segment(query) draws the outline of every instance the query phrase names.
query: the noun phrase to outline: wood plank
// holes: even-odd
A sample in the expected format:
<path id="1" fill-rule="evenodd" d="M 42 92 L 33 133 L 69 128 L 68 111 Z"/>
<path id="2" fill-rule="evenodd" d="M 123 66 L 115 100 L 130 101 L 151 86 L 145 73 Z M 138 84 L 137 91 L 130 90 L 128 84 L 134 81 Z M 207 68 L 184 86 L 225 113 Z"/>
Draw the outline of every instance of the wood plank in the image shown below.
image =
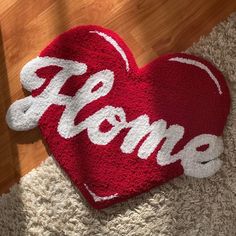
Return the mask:
<path id="1" fill-rule="evenodd" d="M 38 2 L 27 0 L 8 0 L 0 3 L 1 36 L 0 41 L 0 107 L 1 111 L 0 118 L 0 193 L 8 190 L 9 186 L 37 165 L 47 157 L 48 153 L 39 133 L 38 129 L 26 132 L 16 132 L 9 129 L 5 122 L 5 114 L 7 109 L 12 102 L 28 94 L 22 89 L 19 79 L 19 74 L 22 67 L 27 61 L 33 58 L 58 34 L 74 26 L 84 24 L 97 24 L 112 29 L 122 36 L 133 52 L 140 66 L 147 63 L 158 55 L 171 52 L 182 51 L 186 49 L 202 35 L 207 33 L 219 22 L 224 19 L 232 12 L 236 10 L 236 2 L 217 0 L 206 1 L 202 0 L 197 1 L 181 0 L 183 1 L 167 0 L 111 0 L 107 1 L 83 0 L 78 1 L 70 0 L 42 0 Z"/>

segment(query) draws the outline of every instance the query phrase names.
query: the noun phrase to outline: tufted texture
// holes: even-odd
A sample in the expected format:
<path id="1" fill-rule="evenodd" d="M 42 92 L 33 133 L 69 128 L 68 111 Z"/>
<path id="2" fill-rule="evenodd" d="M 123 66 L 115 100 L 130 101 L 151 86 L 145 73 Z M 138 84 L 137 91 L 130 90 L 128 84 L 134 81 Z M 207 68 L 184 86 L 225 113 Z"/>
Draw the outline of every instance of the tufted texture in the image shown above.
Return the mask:
<path id="1" fill-rule="evenodd" d="M 40 128 L 42 135 L 50 150 L 51 154 L 73 183 L 78 188 L 85 198 L 94 208 L 101 209 L 147 191 L 176 177 L 183 174 L 199 178 L 212 176 L 221 167 L 221 162 L 218 158 L 223 151 L 222 135 L 230 108 L 230 101 L 229 90 L 222 74 L 213 65 L 199 57 L 184 53 L 177 53 L 161 56 L 141 68 L 137 66 L 131 52 L 120 37 L 114 32 L 99 26 L 86 25 L 73 28 L 56 37 L 37 57 L 26 64 L 20 74 L 20 79 L 24 88 L 31 92 L 32 96 L 18 100 L 11 105 L 7 113 L 7 121 L 10 127 L 17 130 L 27 130 L 36 126 Z M 197 150 L 203 148 L 208 145 L 205 150 Z"/>
<path id="2" fill-rule="evenodd" d="M 193 45 L 187 52 L 203 57 L 212 62 L 221 70 L 230 84 L 232 95 L 232 110 L 227 123 L 224 134 L 225 150 L 223 157 L 224 163 L 220 171 L 212 177 L 207 179 L 197 179 L 183 176 L 149 192 L 129 200 L 125 203 L 120 203 L 101 211 L 92 210 L 84 201 L 58 167 L 54 160 L 50 157 L 39 167 L 23 177 L 20 184 L 13 187 L 10 193 L 2 196 L 0 200 L 0 229 L 1 235 L 194 235 L 214 235 L 231 236 L 235 235 L 236 229 L 235 223 L 236 219 L 236 160 L 235 156 L 236 124 L 235 120 L 236 110 L 236 15 L 232 15 L 224 22 L 215 27 L 210 35 L 202 38 L 199 42 Z"/>

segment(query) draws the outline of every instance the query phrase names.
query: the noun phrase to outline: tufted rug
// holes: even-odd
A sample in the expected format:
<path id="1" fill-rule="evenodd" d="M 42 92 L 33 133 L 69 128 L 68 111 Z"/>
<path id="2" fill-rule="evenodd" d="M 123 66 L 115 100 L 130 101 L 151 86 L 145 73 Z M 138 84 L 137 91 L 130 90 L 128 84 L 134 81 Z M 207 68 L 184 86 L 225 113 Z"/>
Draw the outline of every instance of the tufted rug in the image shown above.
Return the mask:
<path id="1" fill-rule="evenodd" d="M 218 171 L 222 162 L 218 157 L 223 153 L 224 148 L 222 135 L 230 108 L 230 97 L 227 83 L 222 74 L 209 62 L 199 57 L 184 53 L 177 53 L 160 56 L 139 69 L 131 52 L 124 42 L 116 33 L 100 26 L 88 25 L 73 28 L 63 33 L 57 37 L 35 58 L 26 63 L 20 73 L 20 80 L 24 88 L 31 92 L 31 96 L 26 97 L 16 101 L 8 109 L 6 117 L 9 127 L 18 131 L 28 130 L 38 126 L 51 154 L 83 196 L 94 208 L 101 209 L 147 191 L 176 177 L 183 174 L 194 177 L 210 177 Z"/>

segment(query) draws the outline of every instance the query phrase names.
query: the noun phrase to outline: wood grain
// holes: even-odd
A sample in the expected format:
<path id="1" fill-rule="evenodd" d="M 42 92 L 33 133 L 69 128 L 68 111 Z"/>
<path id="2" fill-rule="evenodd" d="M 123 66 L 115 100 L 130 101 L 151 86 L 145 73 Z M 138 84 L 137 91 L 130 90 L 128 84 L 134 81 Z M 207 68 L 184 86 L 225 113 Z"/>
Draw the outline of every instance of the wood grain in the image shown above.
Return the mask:
<path id="1" fill-rule="evenodd" d="M 219 22 L 224 19 L 232 12 L 236 10 L 236 2 L 217 0 L 206 1 L 202 0 L 196 1 L 184 0 L 180 1 L 170 0 L 148 0 L 144 1 L 134 0 L 106 0 L 102 1 L 82 0 L 78 1 L 72 0 L 43 0 L 39 1 L 21 0 L 5 0 L 0 3 L 0 105 L 1 112 L 0 117 L 0 193 L 6 192 L 12 184 L 18 181 L 20 177 L 39 165 L 49 154 L 42 140 L 38 129 L 26 132 L 16 132 L 9 129 L 5 122 L 5 114 L 7 109 L 12 102 L 27 95 L 22 89 L 19 79 L 19 73 L 23 65 L 38 54 L 42 48 L 46 45 L 58 34 L 74 26 L 84 24 L 98 24 L 116 31 L 126 42 L 132 50 L 137 60 L 138 65 L 141 66 L 147 63 L 158 55 L 171 52 L 182 51 L 187 48 L 201 36 L 207 33 Z"/>

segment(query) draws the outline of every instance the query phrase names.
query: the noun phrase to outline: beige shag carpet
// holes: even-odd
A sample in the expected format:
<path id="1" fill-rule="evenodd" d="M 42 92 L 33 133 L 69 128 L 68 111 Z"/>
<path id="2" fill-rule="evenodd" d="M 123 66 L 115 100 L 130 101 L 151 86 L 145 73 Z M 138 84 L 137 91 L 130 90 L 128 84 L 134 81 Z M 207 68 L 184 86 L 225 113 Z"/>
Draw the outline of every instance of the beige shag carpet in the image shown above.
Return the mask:
<path id="1" fill-rule="evenodd" d="M 201 56 L 211 61 L 223 72 L 231 87 L 233 106 L 224 135 L 225 151 L 221 158 L 225 161 L 222 168 L 214 177 L 206 179 L 197 179 L 183 176 L 149 192 L 107 209 L 100 211 L 93 210 L 84 201 L 72 186 L 69 180 L 65 177 L 52 158 L 50 157 L 39 167 L 22 178 L 20 184 L 14 186 L 9 194 L 3 195 L 0 199 L 0 236 L 17 235 L 60 235 L 102 235 L 116 236 L 125 235 L 138 235 L 205 236 L 236 236 L 236 87 L 234 88 L 236 81 L 236 13 L 214 28 L 212 32 L 190 48 L 187 52 Z"/>

